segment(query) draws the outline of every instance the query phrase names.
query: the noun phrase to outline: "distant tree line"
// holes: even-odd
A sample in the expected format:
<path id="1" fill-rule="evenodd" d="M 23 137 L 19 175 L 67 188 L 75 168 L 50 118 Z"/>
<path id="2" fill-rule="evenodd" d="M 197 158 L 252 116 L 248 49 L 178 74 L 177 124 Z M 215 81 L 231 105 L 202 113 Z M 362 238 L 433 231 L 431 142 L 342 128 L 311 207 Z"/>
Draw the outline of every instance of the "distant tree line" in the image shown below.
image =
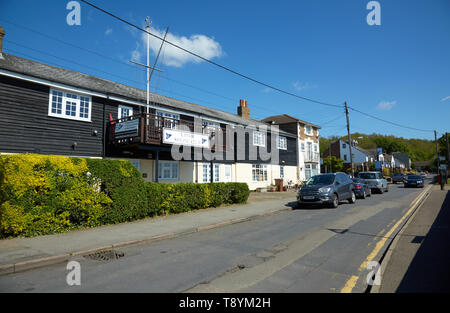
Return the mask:
<path id="1" fill-rule="evenodd" d="M 434 160 L 436 157 L 436 152 L 434 140 L 416 139 L 406 139 L 402 137 L 397 137 L 390 135 L 389 136 L 377 134 L 371 134 L 369 135 L 361 133 L 354 133 L 350 135 L 352 139 L 358 141 L 358 146 L 367 150 L 376 149 L 377 147 L 381 147 L 385 153 L 400 152 L 404 152 L 410 157 L 412 161 L 425 161 Z M 340 139 L 341 140 L 348 141 L 347 136 L 337 137 L 339 136 L 332 136 L 327 138 L 323 137 L 320 138 L 320 150 L 322 153 L 329 148 L 330 143 Z M 446 155 L 446 147 L 445 136 L 442 136 L 438 141 L 442 155 Z M 323 157 L 327 157 L 327 155 L 323 155 Z"/>

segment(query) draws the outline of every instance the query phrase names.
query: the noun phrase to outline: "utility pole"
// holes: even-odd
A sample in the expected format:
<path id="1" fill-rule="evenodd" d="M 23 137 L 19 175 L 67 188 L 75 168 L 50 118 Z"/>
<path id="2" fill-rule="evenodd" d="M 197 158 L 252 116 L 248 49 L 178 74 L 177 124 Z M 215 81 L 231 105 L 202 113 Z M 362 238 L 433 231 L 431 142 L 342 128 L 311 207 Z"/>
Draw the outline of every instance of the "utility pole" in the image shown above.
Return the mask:
<path id="1" fill-rule="evenodd" d="M 449 133 L 445 132 L 445 140 L 447 143 L 447 169 L 448 171 L 448 167 L 450 164 L 450 150 L 448 148 L 448 134 Z"/>
<path id="2" fill-rule="evenodd" d="M 149 114 L 149 99 L 150 85 L 149 87 L 150 81 L 150 37 L 150 33 L 149 35 L 150 29 L 151 22 L 148 16 L 145 21 L 146 21 L 147 25 L 146 27 L 147 35 L 147 95 L 146 102 L 147 106 L 146 109 L 146 113 Z"/>
<path id="3" fill-rule="evenodd" d="M 440 163 L 439 156 L 438 145 L 437 138 L 437 134 L 435 130 L 434 132 L 435 140 L 436 154 L 437 158 L 437 162 L 438 172 L 439 172 Z"/>
<path id="4" fill-rule="evenodd" d="M 448 134 L 449 133 L 445 132 L 445 140 L 447 143 L 447 168 L 446 173 L 445 171 L 446 177 L 444 177 L 448 179 L 448 172 L 449 168 L 448 168 L 450 165 L 450 150 L 448 148 L 449 144 L 448 143 Z M 446 181 L 445 183 L 447 183 Z"/>
<path id="5" fill-rule="evenodd" d="M 439 152 L 438 148 L 437 135 L 436 131 L 434 131 L 435 139 L 436 152 L 437 160 L 437 165 L 438 169 L 437 170 L 439 176 L 440 174 L 440 182 L 441 190 L 444 190 L 444 178 L 442 174 L 443 174 L 443 171 L 440 170 L 440 161 Z"/>
<path id="6" fill-rule="evenodd" d="M 332 157 L 331 150 L 332 146 L 332 142 L 330 139 L 329 152 L 330 168 L 330 172 L 333 173 L 333 167 L 332 160 L 331 155 Z"/>
<path id="7" fill-rule="evenodd" d="M 347 124 L 348 137 L 349 147 L 350 157 L 351 169 L 352 177 L 354 177 L 354 168 L 352 150 L 352 144 L 350 132 L 350 127 L 349 123 L 348 110 L 347 102 L 345 102 L 345 109 Z"/>

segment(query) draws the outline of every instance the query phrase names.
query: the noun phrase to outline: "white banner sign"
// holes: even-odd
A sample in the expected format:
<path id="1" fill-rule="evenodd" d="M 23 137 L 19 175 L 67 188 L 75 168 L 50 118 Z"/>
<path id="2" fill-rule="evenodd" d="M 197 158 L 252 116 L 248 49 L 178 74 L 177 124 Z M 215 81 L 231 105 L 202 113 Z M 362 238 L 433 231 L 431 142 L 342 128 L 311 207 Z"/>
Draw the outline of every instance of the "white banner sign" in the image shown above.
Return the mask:
<path id="1" fill-rule="evenodd" d="M 197 133 L 190 132 L 171 129 L 163 129 L 163 143 L 189 146 L 205 148 L 209 148 L 209 140 L 208 135 Z"/>

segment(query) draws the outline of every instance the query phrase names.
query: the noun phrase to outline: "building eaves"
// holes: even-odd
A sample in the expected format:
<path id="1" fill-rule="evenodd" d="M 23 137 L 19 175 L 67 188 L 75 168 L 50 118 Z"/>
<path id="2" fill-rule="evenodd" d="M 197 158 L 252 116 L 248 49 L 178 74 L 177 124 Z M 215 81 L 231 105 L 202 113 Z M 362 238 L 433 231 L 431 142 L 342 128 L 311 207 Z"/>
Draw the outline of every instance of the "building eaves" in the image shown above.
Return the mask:
<path id="1" fill-rule="evenodd" d="M 0 59 L 0 69 L 25 75 L 52 82 L 89 90 L 94 92 L 103 93 L 112 96 L 120 97 L 146 104 L 147 91 L 86 74 L 57 67 L 19 57 L 9 54 L 3 53 L 3 59 Z M 247 119 L 231 113 L 196 104 L 161 95 L 154 93 L 149 93 L 149 101 L 154 104 L 173 109 L 180 110 L 188 113 L 193 112 L 205 117 L 219 119 L 243 126 L 259 126 L 267 127 L 267 123 L 253 119 Z M 280 130 L 280 134 L 291 137 L 296 137 L 296 135 Z"/>

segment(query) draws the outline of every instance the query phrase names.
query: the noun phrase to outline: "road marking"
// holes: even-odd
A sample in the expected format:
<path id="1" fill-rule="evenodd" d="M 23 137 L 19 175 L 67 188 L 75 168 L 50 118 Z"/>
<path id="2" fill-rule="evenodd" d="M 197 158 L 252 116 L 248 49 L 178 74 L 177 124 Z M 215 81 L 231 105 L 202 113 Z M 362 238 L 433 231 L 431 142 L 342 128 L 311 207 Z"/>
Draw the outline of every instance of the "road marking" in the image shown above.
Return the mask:
<path id="1" fill-rule="evenodd" d="M 354 275 L 355 276 L 351 276 L 345 285 L 341 290 L 340 292 L 343 293 L 350 293 L 356 284 L 357 281 L 359 277 Z"/>
<path id="2" fill-rule="evenodd" d="M 390 236 L 409 214 L 414 210 L 416 206 L 424 196 L 431 188 L 431 184 L 430 187 L 421 192 L 415 199 L 411 204 L 408 210 L 387 233 L 383 236 L 381 240 L 377 242 L 375 247 L 360 266 L 357 271 L 360 272 L 366 268 L 368 263 L 373 260 L 382 248 Z M 350 277 L 350 278 L 345 285 L 341 290 L 341 293 L 350 293 L 356 284 L 359 277 L 354 275 Z M 356 281 L 355 279 L 356 276 Z"/>

